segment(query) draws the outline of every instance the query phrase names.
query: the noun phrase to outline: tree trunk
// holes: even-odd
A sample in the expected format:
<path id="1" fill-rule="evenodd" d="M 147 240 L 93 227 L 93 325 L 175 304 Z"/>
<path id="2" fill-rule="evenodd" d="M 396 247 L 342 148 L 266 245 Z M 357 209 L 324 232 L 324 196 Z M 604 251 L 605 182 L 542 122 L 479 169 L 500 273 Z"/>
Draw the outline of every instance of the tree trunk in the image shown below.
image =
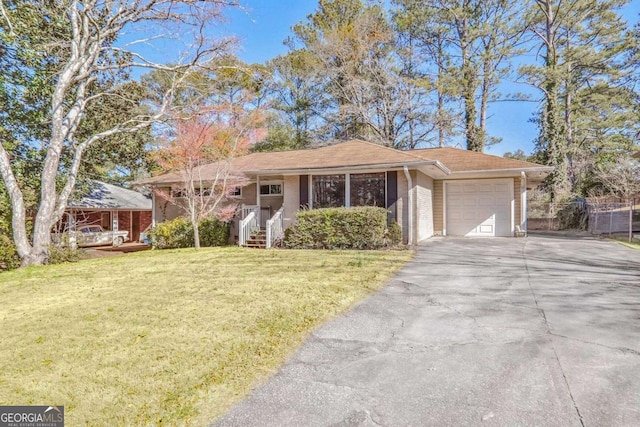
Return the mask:
<path id="1" fill-rule="evenodd" d="M 462 95 L 464 102 L 465 135 L 466 137 L 468 150 L 482 152 L 483 148 L 483 144 L 478 135 L 476 122 L 477 118 L 477 110 L 475 100 L 476 79 L 474 66 L 471 62 L 471 58 L 470 45 L 466 18 L 461 21 L 459 32 L 461 48 L 462 64 Z"/>
<path id="2" fill-rule="evenodd" d="M 469 63 L 464 68 L 463 72 L 464 80 L 463 92 L 465 117 L 465 132 L 467 143 L 467 149 L 473 151 L 482 152 L 484 147 L 476 123 L 477 110 L 475 102 L 475 84 L 473 80 L 473 72 Z"/>
<path id="3" fill-rule="evenodd" d="M 439 147 L 445 147 L 445 119 L 446 115 L 445 108 L 445 95 L 441 85 L 445 70 L 443 65 L 444 57 L 444 53 L 441 39 L 439 37 L 438 42 L 438 82 L 437 89 L 438 105 L 437 109 L 438 131 L 438 139 Z"/>
<path id="4" fill-rule="evenodd" d="M 29 242 L 26 229 L 26 215 L 23 196 L 11 167 L 9 156 L 1 142 L 0 145 L 0 174 L 2 177 L 8 194 L 10 199 L 12 210 L 12 225 L 13 239 L 19 256 L 22 260 L 31 253 L 32 248 Z"/>
<path id="5" fill-rule="evenodd" d="M 564 128 L 566 140 L 567 163 L 567 169 L 568 179 L 572 189 L 575 188 L 576 180 L 576 175 L 573 164 L 572 150 L 573 142 L 573 134 L 572 130 L 573 124 L 572 110 L 573 96 L 572 72 L 573 72 L 571 61 L 567 61 L 567 71 L 565 87 L 565 119 Z M 570 46 L 569 43 L 570 37 L 567 37 L 567 50 Z"/>
<path id="6" fill-rule="evenodd" d="M 483 60 L 483 77 L 481 89 L 480 115 L 479 132 L 479 136 L 482 140 L 482 145 L 485 146 L 487 112 L 489 95 L 491 88 L 490 79 L 491 81 L 491 61 L 488 54 L 485 53 L 485 57 Z"/>
<path id="7" fill-rule="evenodd" d="M 200 249 L 200 238 L 199 234 L 198 221 L 192 215 L 191 222 L 192 226 L 194 235 L 194 248 L 196 249 Z"/>
<path id="8" fill-rule="evenodd" d="M 551 0 L 547 0 L 544 4 L 546 20 L 546 57 L 545 61 L 546 73 L 545 91 L 546 95 L 546 103 L 542 137 L 547 145 L 547 155 L 550 166 L 554 166 L 554 171 L 549 175 L 549 179 L 552 201 L 558 201 L 568 194 L 569 188 L 567 174 L 567 156 L 566 144 L 562 137 L 559 100 L 559 74 L 557 56 L 556 35 L 553 27 L 554 13 Z"/>

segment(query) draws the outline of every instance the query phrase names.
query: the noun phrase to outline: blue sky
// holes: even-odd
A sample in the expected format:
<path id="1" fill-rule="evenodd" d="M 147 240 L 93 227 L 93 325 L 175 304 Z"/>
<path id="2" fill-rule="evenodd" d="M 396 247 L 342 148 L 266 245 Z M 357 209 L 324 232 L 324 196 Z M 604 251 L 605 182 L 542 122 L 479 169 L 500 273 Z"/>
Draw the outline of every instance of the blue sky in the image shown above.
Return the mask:
<path id="1" fill-rule="evenodd" d="M 245 0 L 241 2 L 247 10 L 241 11 L 232 11 L 229 15 L 229 22 L 224 25 L 223 31 L 237 36 L 240 40 L 240 49 L 237 54 L 247 63 L 262 63 L 288 50 L 282 43 L 291 33 L 291 27 L 301 21 L 316 10 L 318 0 Z M 529 121 L 538 106 L 536 102 L 501 102 L 491 104 L 488 114 L 487 128 L 490 135 L 502 138 L 502 142 L 487 149 L 488 153 L 501 155 L 508 151 L 514 151 L 519 148 L 529 154 L 533 149 L 533 142 L 537 134 L 537 128 Z M 631 22 L 637 22 L 640 11 L 640 0 L 633 0 L 622 11 L 623 16 Z M 525 86 L 506 82 L 501 89 L 501 93 L 514 92 L 526 92 L 530 90 Z"/>

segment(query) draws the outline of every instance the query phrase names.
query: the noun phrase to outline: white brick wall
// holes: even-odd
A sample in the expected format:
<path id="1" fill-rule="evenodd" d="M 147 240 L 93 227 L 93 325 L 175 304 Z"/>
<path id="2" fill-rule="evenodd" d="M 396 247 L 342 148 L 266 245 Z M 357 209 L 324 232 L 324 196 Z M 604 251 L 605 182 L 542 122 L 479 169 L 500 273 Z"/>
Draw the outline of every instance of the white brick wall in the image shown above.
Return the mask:
<path id="1" fill-rule="evenodd" d="M 433 206 L 433 179 L 418 171 L 416 175 L 416 184 L 415 217 L 418 224 L 414 227 L 417 231 L 417 242 L 421 241 L 434 236 Z"/>
<path id="2" fill-rule="evenodd" d="M 407 193 L 408 183 L 405 176 L 403 171 L 398 171 L 397 178 L 397 194 L 398 196 L 396 204 L 397 208 L 397 220 L 398 224 L 402 227 L 403 241 L 406 244 L 408 241 L 408 200 Z"/>

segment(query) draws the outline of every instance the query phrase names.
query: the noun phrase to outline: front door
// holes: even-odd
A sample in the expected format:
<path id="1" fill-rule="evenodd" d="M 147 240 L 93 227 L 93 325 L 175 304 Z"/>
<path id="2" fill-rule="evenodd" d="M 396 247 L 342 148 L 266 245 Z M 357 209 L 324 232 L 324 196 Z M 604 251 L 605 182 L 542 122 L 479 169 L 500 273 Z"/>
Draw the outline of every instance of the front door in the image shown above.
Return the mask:
<path id="1" fill-rule="evenodd" d="M 264 229 L 266 226 L 267 221 L 271 218 L 272 214 L 272 210 L 271 206 L 261 206 L 260 209 L 260 227 Z"/>

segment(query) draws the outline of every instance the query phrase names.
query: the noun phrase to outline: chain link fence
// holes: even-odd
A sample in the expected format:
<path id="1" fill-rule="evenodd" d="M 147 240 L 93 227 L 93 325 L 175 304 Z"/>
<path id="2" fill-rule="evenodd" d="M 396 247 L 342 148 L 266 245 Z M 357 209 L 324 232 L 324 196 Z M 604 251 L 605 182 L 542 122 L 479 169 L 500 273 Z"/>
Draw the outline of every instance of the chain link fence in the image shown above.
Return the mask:
<path id="1" fill-rule="evenodd" d="M 628 201 L 619 201 L 591 199 L 583 199 L 561 203 L 551 203 L 543 199 L 533 199 L 528 201 L 528 231 L 584 230 L 596 235 L 605 235 L 624 234 L 631 241 L 633 234 L 640 231 L 640 199 Z"/>
<path id="2" fill-rule="evenodd" d="M 596 235 L 605 234 L 611 235 L 613 234 L 628 233 L 630 241 L 632 237 L 633 232 L 640 229 L 640 212 L 634 202 L 591 202 L 587 204 L 589 217 L 588 228 L 589 232 Z"/>
<path id="3" fill-rule="evenodd" d="M 581 200 L 559 203 L 553 203 L 543 200 L 530 200 L 528 203 L 528 214 L 527 227 L 528 231 L 547 231 L 570 230 L 586 230 L 588 222 L 587 205 L 586 201 Z"/>

